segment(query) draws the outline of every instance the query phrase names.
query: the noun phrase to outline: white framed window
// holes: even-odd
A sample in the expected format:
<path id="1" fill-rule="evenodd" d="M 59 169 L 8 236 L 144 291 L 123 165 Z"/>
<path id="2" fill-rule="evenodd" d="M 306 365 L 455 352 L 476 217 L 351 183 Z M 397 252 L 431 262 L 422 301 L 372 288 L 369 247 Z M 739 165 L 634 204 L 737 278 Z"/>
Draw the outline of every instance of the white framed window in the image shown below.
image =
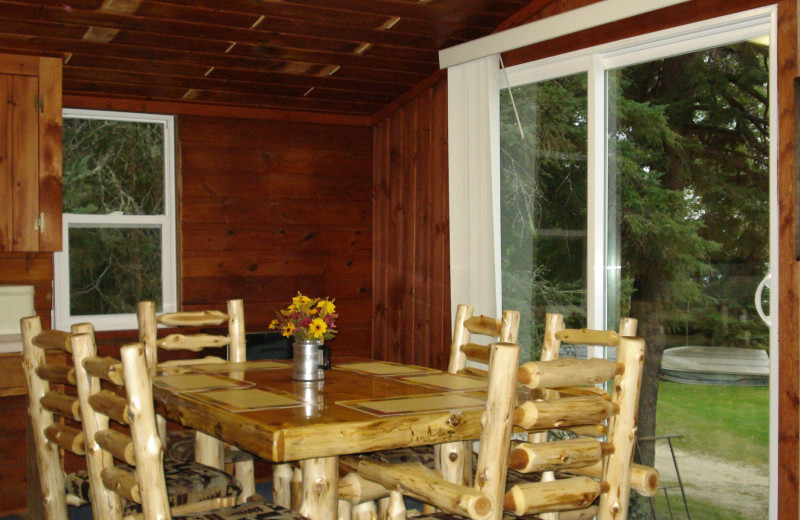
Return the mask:
<path id="1" fill-rule="evenodd" d="M 62 251 L 55 254 L 54 324 L 64 331 L 74 323 L 91 322 L 97 330 L 136 329 L 136 303 L 143 300 L 155 300 L 160 311 L 172 312 L 177 309 L 177 271 L 176 248 L 174 121 L 173 116 L 87 110 L 65 109 L 63 132 L 64 177 L 63 184 Z"/>

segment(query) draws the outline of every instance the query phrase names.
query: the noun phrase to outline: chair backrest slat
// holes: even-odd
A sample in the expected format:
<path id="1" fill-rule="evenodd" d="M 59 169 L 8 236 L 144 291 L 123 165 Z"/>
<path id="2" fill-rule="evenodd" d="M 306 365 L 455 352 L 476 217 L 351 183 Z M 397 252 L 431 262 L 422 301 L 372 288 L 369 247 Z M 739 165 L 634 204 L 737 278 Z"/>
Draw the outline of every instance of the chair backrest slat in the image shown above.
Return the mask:
<path id="1" fill-rule="evenodd" d="M 70 333 L 57 330 L 44 330 L 37 334 L 32 340 L 33 345 L 43 349 L 51 349 L 58 350 L 69 353 L 71 350 L 69 343 Z"/>
<path id="2" fill-rule="evenodd" d="M 490 350 L 488 346 L 484 345 L 480 345 L 473 343 L 468 343 L 461 346 L 461 351 L 466 355 L 467 359 L 478 362 L 483 363 L 488 365 L 490 357 Z"/>
<path id="3" fill-rule="evenodd" d="M 128 464 L 135 465 L 136 461 L 132 438 L 128 435 L 113 429 L 107 429 L 96 432 L 95 436 L 95 440 L 100 447 L 109 452 L 116 458 L 123 461 Z"/>
<path id="4" fill-rule="evenodd" d="M 81 421 L 80 409 L 78 401 L 75 397 L 66 395 L 58 391 L 49 390 L 40 399 L 42 407 L 48 411 L 57 415 L 77 421 Z"/>
<path id="5" fill-rule="evenodd" d="M 82 456 L 85 455 L 85 444 L 83 431 L 63 424 L 56 423 L 47 427 L 45 431 L 45 435 L 47 439 L 62 448 L 76 455 Z"/>
<path id="6" fill-rule="evenodd" d="M 562 342 L 574 344 L 582 344 L 608 346 L 614 346 L 618 344 L 619 336 L 615 331 L 605 330 L 581 329 L 566 329 L 557 333 L 557 336 Z"/>
<path id="7" fill-rule="evenodd" d="M 558 358 L 550 361 L 529 362 L 522 365 L 518 372 L 518 382 L 532 389 L 542 388 L 555 389 L 574 386 L 603 384 L 623 369 L 622 365 L 605 359 L 586 359 Z"/>
<path id="8" fill-rule="evenodd" d="M 631 464 L 631 489 L 644 496 L 651 497 L 657 492 L 660 481 L 660 476 L 658 472 L 655 468 L 636 463 Z M 601 479 L 603 470 L 602 460 L 592 465 L 565 469 L 566 473 L 588 476 L 592 478 Z"/>
<path id="9" fill-rule="evenodd" d="M 106 416 L 120 424 L 125 425 L 129 424 L 128 414 L 129 412 L 127 400 L 121 397 L 111 390 L 100 390 L 89 395 L 88 402 L 94 411 L 102 414 Z"/>
<path id="10" fill-rule="evenodd" d="M 110 357 L 92 357 L 84 361 L 83 365 L 86 372 L 90 375 L 110 382 L 121 387 L 124 383 L 122 375 L 122 367 L 120 361 Z"/>
<path id="11" fill-rule="evenodd" d="M 608 455 L 608 450 L 614 448 L 608 443 L 604 443 L 594 438 L 583 437 L 556 443 L 535 443 L 519 441 L 512 443 L 512 448 L 509 455 L 509 467 L 524 473 L 549 471 L 583 467 L 599 463 L 604 455 Z"/>
<path id="12" fill-rule="evenodd" d="M 613 415 L 618 411 L 616 405 L 600 396 L 576 396 L 549 400 L 527 401 L 516 409 L 514 413 L 514 424 L 526 430 L 561 429 L 586 424 L 601 423 Z"/>
<path id="13" fill-rule="evenodd" d="M 219 326 L 229 321 L 230 315 L 217 310 L 205 310 L 203 311 L 189 311 L 173 313 L 167 313 L 157 316 L 156 321 L 160 324 L 173 327 L 188 326 L 202 327 L 203 326 Z"/>
<path id="14" fill-rule="evenodd" d="M 231 340 L 225 336 L 205 334 L 186 335 L 182 334 L 170 334 L 157 340 L 157 347 L 166 350 L 185 350 L 198 352 L 207 348 L 214 348 L 228 346 Z"/>
<path id="15" fill-rule="evenodd" d="M 135 472 L 115 467 L 104 468 L 101 474 L 103 483 L 106 489 L 113 489 L 115 494 L 130 501 L 139 504 L 143 503 L 138 482 L 137 481 Z"/>
<path id="16" fill-rule="evenodd" d="M 40 378 L 49 382 L 49 383 L 75 386 L 76 382 L 73 368 L 65 365 L 47 365 L 45 366 L 41 366 L 36 369 L 36 375 Z"/>
<path id="17" fill-rule="evenodd" d="M 502 322 L 500 319 L 488 317 L 483 315 L 472 316 L 464 322 L 464 326 L 473 334 L 479 334 L 488 336 L 499 337 L 501 334 Z"/>
<path id="18" fill-rule="evenodd" d="M 596 498 L 603 490 L 602 482 L 583 476 L 578 476 L 565 479 L 561 479 L 544 482 L 537 482 L 535 487 L 514 486 L 504 497 L 504 508 L 511 511 L 519 516 L 523 516 L 541 512 L 552 512 L 565 511 L 589 507 Z"/>

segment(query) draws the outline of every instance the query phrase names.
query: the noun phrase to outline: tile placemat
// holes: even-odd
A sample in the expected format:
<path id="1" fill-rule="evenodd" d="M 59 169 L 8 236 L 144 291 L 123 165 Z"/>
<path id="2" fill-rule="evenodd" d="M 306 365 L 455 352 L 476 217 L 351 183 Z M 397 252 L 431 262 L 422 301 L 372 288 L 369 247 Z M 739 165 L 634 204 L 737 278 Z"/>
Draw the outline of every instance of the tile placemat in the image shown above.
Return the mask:
<path id="1" fill-rule="evenodd" d="M 195 393 L 192 397 L 197 399 L 233 412 L 242 412 L 272 409 L 298 407 L 306 405 L 306 402 L 289 393 L 277 391 L 269 391 L 257 388 L 247 388 L 245 389 L 219 389 Z"/>
<path id="2" fill-rule="evenodd" d="M 393 376 L 410 374 L 431 373 L 440 373 L 439 370 L 421 366 L 409 365 L 385 361 L 371 361 L 367 362 L 361 362 L 338 364 L 333 367 L 336 369 L 353 371 L 363 374 L 375 376 Z"/>
<path id="3" fill-rule="evenodd" d="M 404 396 L 372 400 L 360 400 L 340 401 L 335 404 L 350 408 L 373 415 L 382 416 L 408 415 L 418 413 L 481 409 L 485 407 L 486 397 L 479 394 L 474 394 L 458 392 L 446 392 L 448 393 Z"/>
<path id="4" fill-rule="evenodd" d="M 198 372 L 218 372 L 239 371 L 260 370 L 283 369 L 291 367 L 291 361 L 263 360 L 255 360 L 235 363 L 213 364 L 207 364 L 187 366 Z"/>
<path id="5" fill-rule="evenodd" d="M 408 376 L 397 378 L 400 381 L 407 383 L 444 390 L 485 390 L 488 385 L 487 379 L 457 374 L 442 373 L 438 374 L 432 374 Z"/>
<path id="6" fill-rule="evenodd" d="M 154 385 L 177 392 L 194 392 L 222 388 L 246 388 L 255 385 L 252 382 L 234 379 L 215 374 L 183 373 L 178 374 L 155 376 L 153 382 Z"/>

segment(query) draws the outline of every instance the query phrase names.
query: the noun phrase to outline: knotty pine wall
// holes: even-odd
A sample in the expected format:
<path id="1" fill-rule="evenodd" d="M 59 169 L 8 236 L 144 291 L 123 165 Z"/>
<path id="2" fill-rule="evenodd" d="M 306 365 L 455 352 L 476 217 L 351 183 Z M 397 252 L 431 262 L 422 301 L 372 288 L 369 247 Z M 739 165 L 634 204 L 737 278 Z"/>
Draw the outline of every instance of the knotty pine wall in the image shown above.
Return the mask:
<path id="1" fill-rule="evenodd" d="M 373 354 L 378 358 L 446 369 L 451 335 L 450 314 L 447 131 L 447 93 L 445 75 L 437 75 L 437 81 L 420 89 L 375 124 L 374 132 L 374 202 L 373 256 L 374 268 L 373 311 Z"/>
<path id="2" fill-rule="evenodd" d="M 184 309 L 217 308 L 224 310 L 227 298 L 244 298 L 247 331 L 265 331 L 275 309 L 283 308 L 297 292 L 334 298 L 341 313 L 339 336 L 330 343 L 333 355 L 371 355 L 372 283 L 372 131 L 368 124 L 324 123 L 283 118 L 227 117 L 211 114 L 183 114 L 178 116 L 180 237 L 179 249 L 181 304 Z M 26 511 L 25 424 L 27 401 L 19 354 L 0 354 L 0 488 L 0 515 Z M 45 326 L 50 327 L 53 271 L 52 254 L 0 253 L 0 284 L 26 284 L 35 285 L 35 307 Z M 64 106 L 168 113 L 169 107 L 153 107 L 138 103 L 77 99 Z M 135 331 L 98 334 L 98 342 L 117 344 L 136 337 Z"/>
<path id="3" fill-rule="evenodd" d="M 182 116 L 179 121 L 182 165 L 181 230 L 182 308 L 199 309 L 221 304 L 231 298 L 245 299 L 245 321 L 248 331 L 264 330 L 275 315 L 274 310 L 285 307 L 298 290 L 310 296 L 329 296 L 335 299 L 340 316 L 338 337 L 330 342 L 333 355 L 371 355 L 372 287 L 372 130 L 368 127 L 197 116 Z"/>

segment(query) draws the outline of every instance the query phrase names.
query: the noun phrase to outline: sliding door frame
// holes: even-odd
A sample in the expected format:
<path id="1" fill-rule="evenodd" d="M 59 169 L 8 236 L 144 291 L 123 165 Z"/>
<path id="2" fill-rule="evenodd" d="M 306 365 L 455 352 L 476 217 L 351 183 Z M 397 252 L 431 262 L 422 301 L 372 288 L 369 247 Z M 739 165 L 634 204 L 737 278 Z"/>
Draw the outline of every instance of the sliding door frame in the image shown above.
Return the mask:
<path id="1" fill-rule="evenodd" d="M 508 68 L 499 73 L 498 84 L 503 88 L 544 81 L 576 73 L 587 73 L 588 122 L 587 175 L 588 186 L 587 203 L 587 326 L 591 328 L 606 328 L 609 294 L 607 271 L 620 266 L 610 265 L 607 252 L 608 168 L 606 137 L 607 131 L 605 87 L 605 71 L 622 67 L 768 35 L 770 43 L 769 99 L 770 129 L 770 230 L 770 303 L 771 329 L 770 340 L 769 519 L 777 519 L 778 475 L 778 361 L 779 357 L 778 330 L 779 277 L 778 272 L 778 139 L 777 6 L 767 6 L 574 52 Z M 493 153 L 499 155 L 499 131 L 496 124 L 491 136 Z M 492 165 L 493 185 L 499 185 L 499 165 Z M 497 309 L 502 308 L 502 291 L 497 291 Z M 499 207 L 499 189 L 495 193 L 495 208 Z M 589 356 L 605 356 L 603 351 L 594 351 Z M 501 279 L 498 271 L 494 279 Z M 495 269 L 501 269 L 498 261 Z"/>

